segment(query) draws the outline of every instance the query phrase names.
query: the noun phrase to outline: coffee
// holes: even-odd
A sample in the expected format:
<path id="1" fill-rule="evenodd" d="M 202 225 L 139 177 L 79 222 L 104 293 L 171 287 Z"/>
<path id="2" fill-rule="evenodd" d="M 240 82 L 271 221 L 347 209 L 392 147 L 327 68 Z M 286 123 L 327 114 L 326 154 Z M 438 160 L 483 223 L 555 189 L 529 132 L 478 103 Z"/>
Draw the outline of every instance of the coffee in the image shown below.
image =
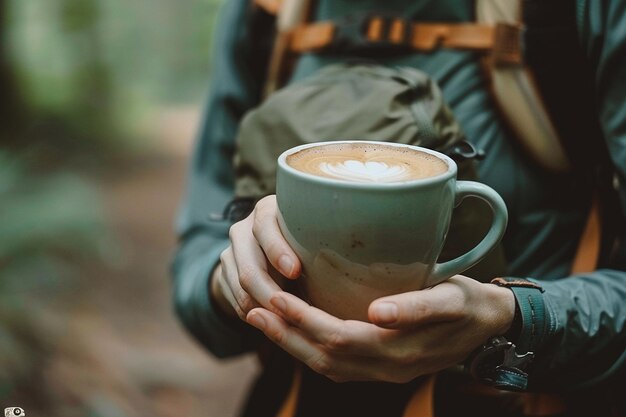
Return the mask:
<path id="1" fill-rule="evenodd" d="M 352 182 L 373 183 L 391 183 L 408 181 L 436 176 L 447 172 L 449 167 L 445 161 L 431 154 L 410 148 L 376 143 L 330 143 L 301 150 L 288 156 L 286 160 L 287 164 L 298 171 L 317 176 Z"/>

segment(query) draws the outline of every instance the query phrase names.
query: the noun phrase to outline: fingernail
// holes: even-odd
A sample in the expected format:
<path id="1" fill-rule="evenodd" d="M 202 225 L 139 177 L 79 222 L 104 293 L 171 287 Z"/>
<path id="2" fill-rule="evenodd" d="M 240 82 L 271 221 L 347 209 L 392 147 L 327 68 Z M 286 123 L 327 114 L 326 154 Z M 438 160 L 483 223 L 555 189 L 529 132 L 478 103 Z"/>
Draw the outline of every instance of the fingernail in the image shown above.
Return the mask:
<path id="1" fill-rule="evenodd" d="M 259 314 L 257 313 L 253 313 L 248 317 L 247 321 L 252 325 L 260 330 L 264 330 L 266 326 L 266 322 L 264 318 Z"/>
<path id="2" fill-rule="evenodd" d="M 388 324 L 397 321 L 398 317 L 398 308 L 395 303 L 387 302 L 382 302 L 384 303 L 377 304 L 375 310 L 376 316 L 379 322 Z"/>
<path id="3" fill-rule="evenodd" d="M 289 256 L 285 255 L 282 255 L 279 259 L 278 264 L 281 271 L 285 276 L 290 277 L 292 275 L 295 265 L 294 263 Z"/>
<path id="4" fill-rule="evenodd" d="M 270 300 L 271 304 L 275 307 L 281 312 L 285 312 L 287 308 L 286 302 L 285 301 L 282 297 L 276 296 Z"/>

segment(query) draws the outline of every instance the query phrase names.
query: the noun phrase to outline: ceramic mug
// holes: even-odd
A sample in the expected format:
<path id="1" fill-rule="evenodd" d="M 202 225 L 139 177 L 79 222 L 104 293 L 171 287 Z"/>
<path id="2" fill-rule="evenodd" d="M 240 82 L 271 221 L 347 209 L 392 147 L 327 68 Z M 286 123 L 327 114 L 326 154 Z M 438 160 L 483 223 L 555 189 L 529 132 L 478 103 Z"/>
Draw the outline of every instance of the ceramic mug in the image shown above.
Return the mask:
<path id="1" fill-rule="evenodd" d="M 285 151 L 278 157 L 277 184 L 276 193 L 279 212 L 279 225 L 284 236 L 302 262 L 304 272 L 298 280 L 302 296 L 313 305 L 343 319 L 367 320 L 368 305 L 374 300 L 384 296 L 431 287 L 476 265 L 499 242 L 505 231 L 508 216 L 505 203 L 496 191 L 486 185 L 472 181 L 457 181 L 457 165 L 451 158 L 439 152 L 415 146 L 385 142 L 338 141 L 306 144 Z M 289 156 L 306 149 L 343 143 L 366 143 L 384 146 L 405 147 L 432 155 L 447 164 L 445 172 L 427 178 L 387 183 L 351 182 L 309 174 L 294 168 L 286 162 Z M 458 257 L 443 263 L 437 262 L 445 241 L 454 208 L 466 197 L 476 197 L 487 203 L 493 212 L 491 228 L 475 247 Z"/>

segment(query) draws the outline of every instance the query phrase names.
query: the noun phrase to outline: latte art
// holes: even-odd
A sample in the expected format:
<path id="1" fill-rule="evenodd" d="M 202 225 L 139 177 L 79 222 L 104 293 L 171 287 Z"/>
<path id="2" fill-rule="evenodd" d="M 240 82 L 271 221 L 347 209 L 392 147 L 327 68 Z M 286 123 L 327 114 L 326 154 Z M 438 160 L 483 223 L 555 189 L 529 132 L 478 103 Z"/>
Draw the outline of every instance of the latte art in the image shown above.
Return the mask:
<path id="1" fill-rule="evenodd" d="M 350 182 L 371 183 L 387 183 L 402 182 L 431 177 L 447 172 L 448 166 L 445 161 L 428 153 L 406 147 L 364 142 L 342 143 L 335 144 L 331 142 L 326 145 L 301 150 L 287 157 L 287 164 L 297 170 L 308 174 Z"/>
<path id="2" fill-rule="evenodd" d="M 342 179 L 360 182 L 393 182 L 411 180 L 411 171 L 405 166 L 399 165 L 395 165 L 394 162 L 389 163 L 385 162 L 369 161 L 365 162 L 354 160 L 345 160 L 347 161 L 337 163 L 321 162 L 319 166 L 320 171 L 328 175 Z"/>

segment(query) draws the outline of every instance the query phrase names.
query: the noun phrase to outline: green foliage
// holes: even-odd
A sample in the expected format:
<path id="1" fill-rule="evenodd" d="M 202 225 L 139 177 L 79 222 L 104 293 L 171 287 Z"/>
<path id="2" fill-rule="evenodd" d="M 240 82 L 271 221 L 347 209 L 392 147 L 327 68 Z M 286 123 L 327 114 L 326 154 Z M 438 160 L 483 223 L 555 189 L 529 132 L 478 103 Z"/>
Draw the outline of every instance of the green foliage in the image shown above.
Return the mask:
<path id="1" fill-rule="evenodd" d="M 97 254 L 98 244 L 105 235 L 99 196 L 91 186 L 75 174 L 64 172 L 43 175 L 30 173 L 28 165 L 19 158 L 0 152 L 0 239 L 0 304 L 4 304 L 1 298 L 17 289 L 40 289 L 50 283 L 52 288 L 70 269 L 70 263 L 78 257 Z"/>
<path id="2" fill-rule="evenodd" d="M 63 137 L 76 136 L 76 145 L 106 143 L 122 148 L 136 132 L 138 123 L 145 121 L 158 108 L 178 104 L 200 104 L 207 87 L 212 35 L 218 7 L 223 0 L 196 0 L 177 2 L 164 0 L 7 0 L 8 14 L 6 33 L 8 41 L 9 61 L 17 74 L 26 103 L 37 120 L 47 120 L 62 121 L 67 131 Z"/>
<path id="3" fill-rule="evenodd" d="M 51 299 L 64 294 L 71 294 L 71 290 L 76 287 L 78 275 L 78 265 L 88 259 L 100 259 L 101 248 L 112 243 L 104 226 L 100 199 L 95 189 L 78 175 L 70 172 L 34 172 L 32 161 L 0 150 L 0 252 L 0 398 L 6 398 L 14 392 L 26 389 L 30 390 L 32 396 L 43 399 L 45 392 L 31 392 L 42 385 L 32 385 L 44 376 L 40 375 L 46 359 L 55 348 L 54 344 L 63 328 L 63 323 L 46 307 Z"/>

